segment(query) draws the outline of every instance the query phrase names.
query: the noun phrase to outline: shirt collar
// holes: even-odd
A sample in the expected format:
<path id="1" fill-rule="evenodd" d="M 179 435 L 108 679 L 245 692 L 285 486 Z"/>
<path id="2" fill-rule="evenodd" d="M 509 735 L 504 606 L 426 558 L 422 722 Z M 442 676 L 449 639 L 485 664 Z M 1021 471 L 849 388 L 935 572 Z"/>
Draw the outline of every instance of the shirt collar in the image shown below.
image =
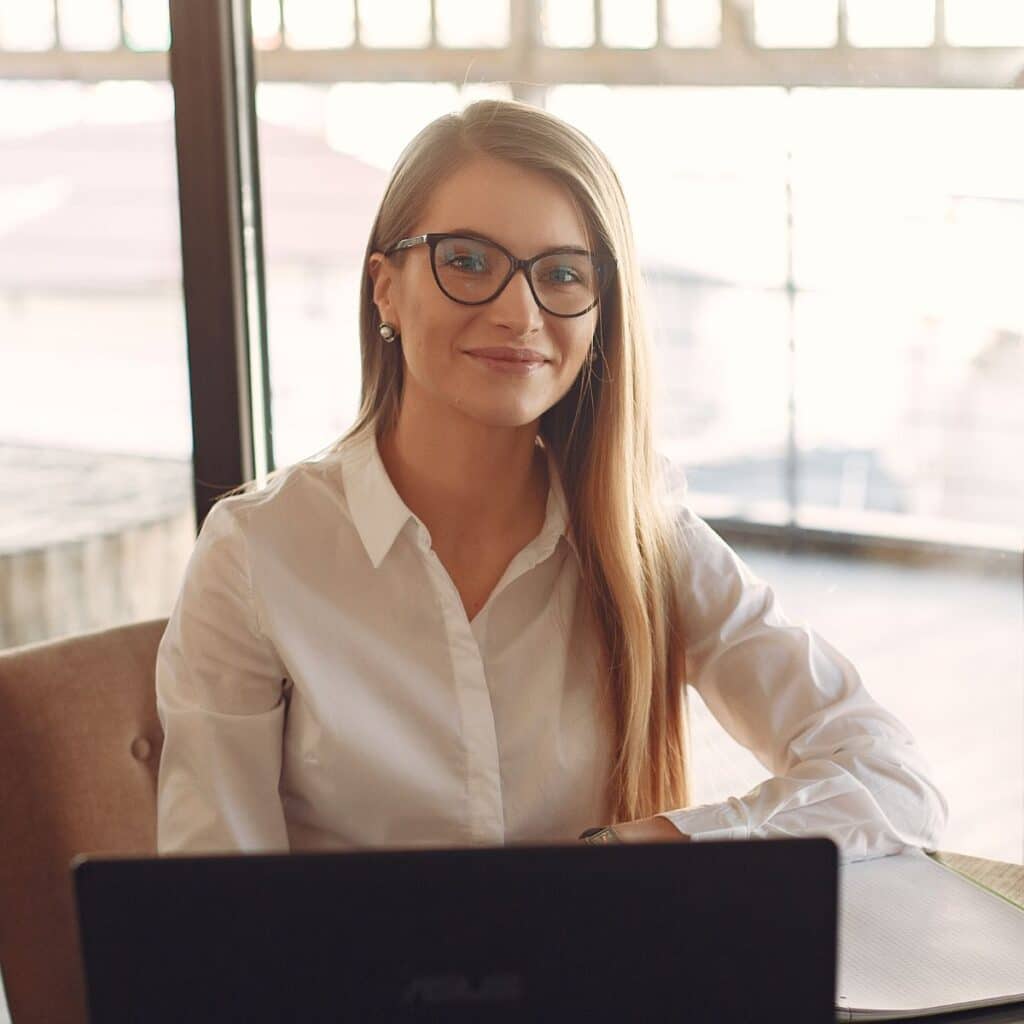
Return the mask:
<path id="1" fill-rule="evenodd" d="M 371 429 L 346 440 L 339 449 L 343 486 L 352 520 L 374 568 L 378 568 L 409 519 L 420 523 L 396 491 L 380 456 L 376 438 Z M 552 552 L 560 536 L 564 536 L 573 551 L 577 551 L 569 526 L 568 507 L 555 458 L 549 447 L 540 442 L 546 451 L 549 473 L 549 487 L 544 524 L 540 533 L 531 546 L 536 546 L 538 561 Z"/>

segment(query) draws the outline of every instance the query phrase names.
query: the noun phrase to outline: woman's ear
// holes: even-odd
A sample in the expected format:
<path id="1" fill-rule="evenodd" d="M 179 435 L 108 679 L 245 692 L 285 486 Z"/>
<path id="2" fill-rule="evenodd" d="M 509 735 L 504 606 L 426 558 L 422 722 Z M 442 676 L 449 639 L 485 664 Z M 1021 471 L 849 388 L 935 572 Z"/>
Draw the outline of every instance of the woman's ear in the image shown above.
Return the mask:
<path id="1" fill-rule="evenodd" d="M 397 312 L 392 301 L 393 267 L 381 252 L 374 252 L 369 256 L 367 270 L 373 283 L 373 300 L 378 309 L 381 321 L 390 323 L 398 330 Z"/>

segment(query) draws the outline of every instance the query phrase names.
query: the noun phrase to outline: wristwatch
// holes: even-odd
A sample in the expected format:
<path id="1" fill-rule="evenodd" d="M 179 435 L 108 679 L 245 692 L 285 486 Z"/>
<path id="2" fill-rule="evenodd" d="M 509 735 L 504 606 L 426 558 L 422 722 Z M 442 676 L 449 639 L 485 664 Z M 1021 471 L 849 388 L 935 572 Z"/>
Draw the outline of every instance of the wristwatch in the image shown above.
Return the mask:
<path id="1" fill-rule="evenodd" d="M 594 828 L 590 828 L 581 833 L 578 838 L 589 844 L 610 844 L 620 843 L 624 842 L 611 826 L 599 826 Z"/>

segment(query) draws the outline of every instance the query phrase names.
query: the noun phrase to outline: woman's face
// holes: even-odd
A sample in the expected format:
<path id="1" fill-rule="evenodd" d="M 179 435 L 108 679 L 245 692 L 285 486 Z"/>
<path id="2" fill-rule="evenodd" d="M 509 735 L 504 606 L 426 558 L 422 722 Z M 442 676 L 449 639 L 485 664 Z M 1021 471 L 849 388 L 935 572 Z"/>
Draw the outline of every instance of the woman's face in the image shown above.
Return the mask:
<path id="1" fill-rule="evenodd" d="M 383 321 L 393 324 L 401 335 L 405 366 L 403 404 L 414 402 L 443 408 L 489 426 L 516 427 L 533 423 L 569 391 L 587 356 L 597 323 L 597 308 L 571 319 L 552 315 L 538 306 L 523 272 L 518 270 L 498 297 L 480 306 L 458 304 L 441 291 L 433 276 L 429 245 L 420 245 L 388 259 L 374 253 L 369 268 L 375 282 L 374 297 Z M 489 157 L 478 155 L 438 184 L 421 218 L 408 234 L 464 232 L 494 240 L 520 259 L 562 247 L 589 248 L 585 226 L 568 190 L 543 174 Z M 545 360 L 527 373 L 513 374 L 471 351 L 496 348 L 531 349 Z"/>

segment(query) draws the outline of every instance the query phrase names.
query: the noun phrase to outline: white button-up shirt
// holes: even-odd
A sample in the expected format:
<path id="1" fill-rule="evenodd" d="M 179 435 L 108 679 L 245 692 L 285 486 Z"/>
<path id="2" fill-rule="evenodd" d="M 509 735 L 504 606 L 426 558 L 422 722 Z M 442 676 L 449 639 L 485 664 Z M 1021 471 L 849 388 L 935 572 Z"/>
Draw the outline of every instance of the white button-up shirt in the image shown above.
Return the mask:
<path id="1" fill-rule="evenodd" d="M 293 466 L 261 490 L 228 497 L 215 505 L 203 525 L 157 657 L 157 708 L 165 733 L 158 786 L 158 847 L 161 852 L 310 850 L 574 841 L 582 829 L 607 822 L 606 786 L 613 755 L 607 716 L 599 704 L 597 637 L 579 588 L 580 575 L 558 471 L 551 457 L 546 519 L 540 533 L 515 556 L 482 609 L 471 622 L 424 526 L 396 493 L 372 437 L 350 440 L 323 460 Z M 713 715 L 774 774 L 748 794 L 717 804 L 665 810 L 665 816 L 694 840 L 806 835 L 831 836 L 845 861 L 889 854 L 910 846 L 936 847 L 948 809 L 906 727 L 870 697 L 850 663 L 811 630 L 786 620 L 772 592 L 705 523 L 683 505 L 676 511 L 679 544 L 678 581 L 687 640 L 686 673 Z"/>

